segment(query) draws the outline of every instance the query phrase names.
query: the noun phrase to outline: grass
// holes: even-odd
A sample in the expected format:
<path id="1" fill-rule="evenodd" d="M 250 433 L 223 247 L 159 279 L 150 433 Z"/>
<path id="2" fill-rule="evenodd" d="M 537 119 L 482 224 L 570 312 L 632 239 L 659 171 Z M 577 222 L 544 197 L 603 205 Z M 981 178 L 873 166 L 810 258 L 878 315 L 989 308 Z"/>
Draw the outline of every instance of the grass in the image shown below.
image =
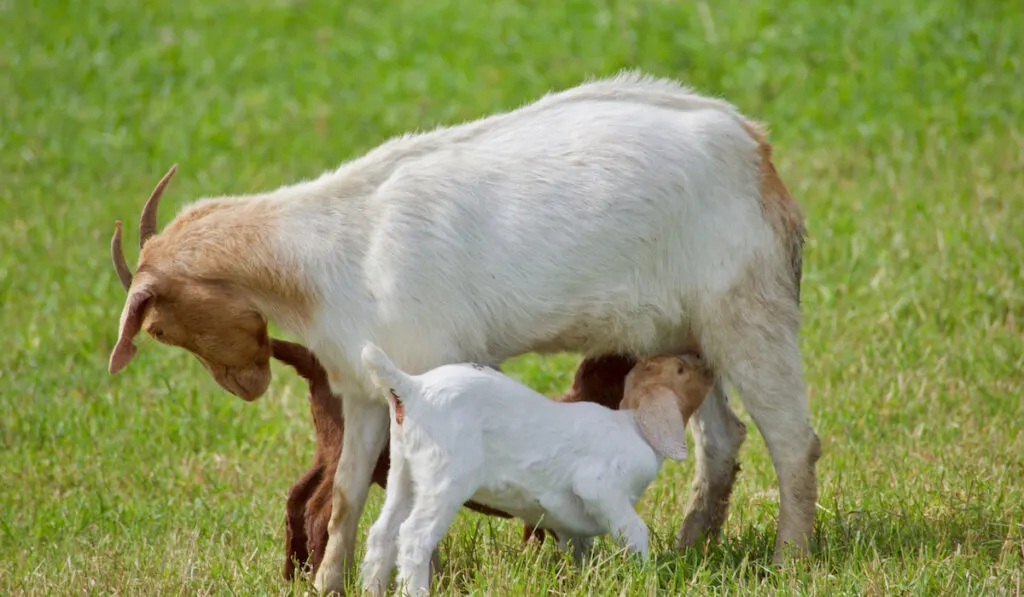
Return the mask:
<path id="1" fill-rule="evenodd" d="M 557 558 L 553 546 L 532 554 L 517 551 L 519 526 L 463 513 L 444 543 L 442 594 L 919 594 L 1019 595 L 1024 573 L 1024 249 L 1024 11 L 1013 1 L 909 0 L 889 3 L 595 1 L 355 0 L 337 3 L 280 0 L 179 2 L 1 2 L 0 10 L 0 343 L 0 594 L 293 594 L 308 587 L 280 580 L 285 491 L 312 458 L 312 432 L 301 383 L 282 366 L 268 396 L 247 405 L 221 391 L 191 356 L 147 341 L 129 369 L 112 379 L 105 370 L 124 296 L 106 256 L 115 218 L 126 221 L 129 262 L 134 264 L 137 216 L 146 195 L 172 162 L 181 163 L 160 221 L 197 196 L 257 191 L 312 176 L 401 132 L 478 117 L 627 66 L 669 76 L 728 99 L 772 128 L 779 170 L 805 209 L 810 236 L 805 258 L 803 343 L 814 424 L 823 441 L 816 557 L 807 567 L 768 569 L 777 518 L 777 487 L 764 443 L 736 400 L 751 431 L 722 544 L 676 555 L 667 550 L 682 515 L 693 462 L 668 464 L 640 504 L 654 536 L 655 564 L 636 569 L 602 541 L 595 566 L 578 571 Z M 568 385 L 576 357 L 516 358 L 507 370 L 552 395 Z M 362 531 L 380 507 L 381 492 L 374 488 Z"/>

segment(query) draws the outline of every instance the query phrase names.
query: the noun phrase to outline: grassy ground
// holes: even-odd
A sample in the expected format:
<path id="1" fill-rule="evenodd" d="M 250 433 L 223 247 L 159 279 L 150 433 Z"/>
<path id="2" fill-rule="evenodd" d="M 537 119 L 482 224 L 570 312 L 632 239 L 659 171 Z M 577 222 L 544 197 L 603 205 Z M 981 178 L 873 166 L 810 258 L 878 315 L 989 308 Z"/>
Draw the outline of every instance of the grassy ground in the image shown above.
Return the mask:
<path id="1" fill-rule="evenodd" d="M 0 594 L 288 594 L 306 587 L 281 581 L 284 493 L 312 456 L 312 433 L 301 384 L 284 368 L 263 400 L 247 405 L 223 392 L 187 353 L 145 342 L 135 363 L 114 379 L 105 370 L 124 296 L 106 256 L 115 217 L 126 221 L 129 262 L 134 263 L 138 210 L 157 179 L 176 160 L 181 168 L 166 198 L 161 222 L 197 196 L 255 191 L 320 173 L 400 132 L 477 117 L 627 66 L 671 76 L 730 100 L 772 128 L 780 171 L 804 207 L 811 236 L 805 258 L 805 353 L 814 423 L 823 441 L 816 557 L 808 569 L 768 570 L 778 508 L 774 472 L 753 424 L 723 543 L 704 552 L 668 553 L 671 536 L 681 520 L 692 463 L 669 463 L 640 505 L 654 535 L 655 565 L 635 570 L 603 542 L 595 566 L 580 571 L 564 566 L 550 545 L 537 555 L 517 552 L 519 526 L 463 513 L 444 544 L 443 594 L 540 594 L 798 593 L 805 594 L 1019 594 L 1024 572 L 1024 281 L 1024 14 L 1018 2 L 941 0 L 880 3 L 604 1 L 355 0 L 348 2 L 254 1 L 37 3 L 0 1 L 0 435 Z M 512 362 L 509 371 L 552 395 L 566 387 L 577 359 L 527 357 Z M 363 527 L 378 510 L 382 492 L 374 489 Z"/>

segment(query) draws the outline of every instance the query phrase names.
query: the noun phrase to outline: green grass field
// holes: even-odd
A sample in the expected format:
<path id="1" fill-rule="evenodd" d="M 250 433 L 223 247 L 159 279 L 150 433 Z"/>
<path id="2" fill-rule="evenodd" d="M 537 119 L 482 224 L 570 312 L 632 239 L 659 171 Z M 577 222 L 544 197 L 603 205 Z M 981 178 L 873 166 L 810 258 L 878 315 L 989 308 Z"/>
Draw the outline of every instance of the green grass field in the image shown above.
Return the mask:
<path id="1" fill-rule="evenodd" d="M 677 79 L 731 101 L 771 127 L 779 171 L 805 210 L 810 237 L 805 257 L 803 343 L 814 425 L 822 440 L 816 558 L 806 567 L 769 569 L 778 509 L 775 476 L 763 441 L 735 399 L 751 430 L 722 544 L 676 555 L 669 548 L 687 497 L 692 463 L 668 463 L 639 506 L 652 531 L 653 564 L 636 568 L 602 541 L 592 566 L 574 570 L 549 543 L 541 552 L 519 552 L 520 525 L 462 513 L 444 543 L 441 594 L 525 595 L 726 593 L 1019 595 L 1024 575 L 1024 52 L 1024 8 L 1015 1 L 910 0 L 888 3 L 583 1 L 360 0 L 338 3 L 280 0 L 181 2 L 18 2 L 0 1 L 0 541 L 0 594 L 301 594 L 309 585 L 281 581 L 284 493 L 312 458 L 312 432 L 302 383 L 282 366 L 268 395 L 249 405 L 223 392 L 189 354 L 145 341 L 135 362 L 116 378 L 105 371 L 124 298 L 107 255 L 114 219 L 125 220 L 128 261 L 135 264 L 139 209 L 155 183 L 174 161 L 181 167 L 165 198 L 161 224 L 198 196 L 258 191 L 318 174 L 398 133 L 466 120 L 519 105 L 546 92 L 630 66 Z M 567 388 L 577 357 L 517 358 L 507 370 L 550 395 Z M 380 507 L 382 491 L 373 489 L 362 533 Z"/>

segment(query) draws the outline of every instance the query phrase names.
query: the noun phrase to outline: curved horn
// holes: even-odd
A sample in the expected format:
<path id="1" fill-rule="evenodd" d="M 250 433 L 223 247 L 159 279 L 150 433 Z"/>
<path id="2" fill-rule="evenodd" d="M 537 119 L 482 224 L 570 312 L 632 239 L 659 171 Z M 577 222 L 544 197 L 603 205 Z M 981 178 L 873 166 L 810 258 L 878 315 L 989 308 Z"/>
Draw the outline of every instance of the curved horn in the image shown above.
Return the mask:
<path id="1" fill-rule="evenodd" d="M 124 256 L 121 238 L 121 220 L 115 221 L 115 230 L 111 242 L 111 255 L 116 272 L 121 283 L 126 292 L 129 290 L 133 279 L 132 273 L 126 261 Z"/>
<path id="2" fill-rule="evenodd" d="M 156 186 L 151 195 L 144 206 L 140 220 L 140 249 L 151 236 L 156 233 L 157 223 L 157 214 L 159 201 L 167 184 L 177 169 L 177 164 L 174 164 Z"/>

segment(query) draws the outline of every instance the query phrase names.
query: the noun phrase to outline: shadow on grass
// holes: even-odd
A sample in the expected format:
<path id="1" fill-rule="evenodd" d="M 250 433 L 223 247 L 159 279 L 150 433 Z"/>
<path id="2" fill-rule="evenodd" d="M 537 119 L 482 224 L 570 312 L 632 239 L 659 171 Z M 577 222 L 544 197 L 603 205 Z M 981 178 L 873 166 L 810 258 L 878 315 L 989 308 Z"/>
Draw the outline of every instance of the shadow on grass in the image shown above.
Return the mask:
<path id="1" fill-rule="evenodd" d="M 899 512 L 880 510 L 818 511 L 813 556 L 805 565 L 771 566 L 777 521 L 773 518 L 757 524 L 746 524 L 739 534 L 728 534 L 716 543 L 699 545 L 679 552 L 669 549 L 672 537 L 661 538 L 661 548 L 653 558 L 661 589 L 678 584 L 680 580 L 698 578 L 712 587 L 728 588 L 740 581 L 771 584 L 773 578 L 779 579 L 806 574 L 839 574 L 855 572 L 878 561 L 897 562 L 908 568 L 917 568 L 954 557 L 980 570 L 1000 566 L 1024 567 L 1024 524 L 1008 512 L 1002 519 L 978 506 L 947 507 L 941 514 L 929 515 L 919 512 Z"/>

